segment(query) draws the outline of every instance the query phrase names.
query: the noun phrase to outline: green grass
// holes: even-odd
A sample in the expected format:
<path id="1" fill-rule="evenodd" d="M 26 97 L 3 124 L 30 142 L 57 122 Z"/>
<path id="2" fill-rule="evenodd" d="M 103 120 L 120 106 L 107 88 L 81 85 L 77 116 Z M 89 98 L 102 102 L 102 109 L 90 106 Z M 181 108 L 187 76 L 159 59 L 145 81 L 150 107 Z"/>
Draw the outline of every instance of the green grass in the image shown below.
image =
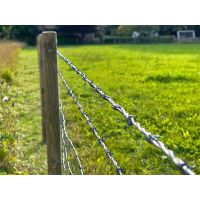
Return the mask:
<path id="1" fill-rule="evenodd" d="M 164 142 L 168 148 L 174 151 L 175 155 L 186 161 L 191 165 L 196 165 L 195 172 L 200 174 L 200 162 L 199 155 L 200 139 L 199 135 L 200 129 L 200 95 L 200 44 L 158 44 L 156 45 L 126 45 L 76 46 L 60 47 L 59 51 L 68 57 L 79 68 L 119 104 L 123 106 L 129 113 L 135 116 L 137 121 L 150 132 L 161 136 L 160 140 Z M 139 132 L 132 127 L 128 127 L 123 116 L 111 108 L 110 104 L 101 98 L 70 69 L 64 62 L 59 59 L 59 67 L 76 95 L 95 125 L 99 134 L 103 139 L 125 174 L 180 174 L 172 162 L 153 146 L 147 143 Z M 36 174 L 46 174 L 46 147 L 41 144 L 41 130 L 39 76 L 37 61 L 37 51 L 33 47 L 22 50 L 18 71 L 17 83 L 13 90 L 16 101 L 16 112 L 17 122 L 16 127 L 19 139 L 18 146 L 18 159 L 15 169 L 21 173 Z M 87 125 L 85 120 L 60 82 L 60 97 L 63 103 L 69 137 L 71 138 L 78 152 L 83 165 L 85 174 L 116 174 L 115 170 L 108 159 Z"/>
<path id="2" fill-rule="evenodd" d="M 8 42 L 1 42 L 0 45 L 0 58 L 1 62 L 0 63 L 0 174 L 9 174 L 13 173 L 13 165 L 15 158 L 15 129 L 14 131 L 15 117 L 13 111 L 13 106 L 14 106 L 11 95 L 10 91 L 12 90 L 13 78 L 16 74 L 16 63 L 18 59 L 18 53 L 20 49 L 23 46 L 19 43 L 13 42 L 6 41 Z"/>
<path id="3" fill-rule="evenodd" d="M 37 62 L 37 52 L 35 48 L 29 48 L 21 51 L 20 54 L 20 59 L 18 60 L 17 77 L 14 78 L 15 82 L 12 87 L 12 98 L 15 103 L 13 110 L 15 117 L 15 131 L 17 139 L 16 152 L 15 174 L 47 174 L 46 165 L 46 146 L 42 144 L 41 127 L 40 94 L 38 65 Z"/>

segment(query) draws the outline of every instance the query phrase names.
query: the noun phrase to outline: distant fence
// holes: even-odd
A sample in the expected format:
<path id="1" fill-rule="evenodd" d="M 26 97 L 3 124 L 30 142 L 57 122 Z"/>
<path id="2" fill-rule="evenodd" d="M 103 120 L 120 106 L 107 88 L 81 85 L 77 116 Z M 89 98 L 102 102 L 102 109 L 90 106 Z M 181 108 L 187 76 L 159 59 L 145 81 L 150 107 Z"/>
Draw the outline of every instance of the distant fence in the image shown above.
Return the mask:
<path id="1" fill-rule="evenodd" d="M 92 44 L 150 44 L 169 43 L 198 43 L 200 42 L 200 38 L 198 37 L 197 37 L 194 39 L 187 39 L 178 40 L 174 35 L 170 35 L 152 36 L 141 36 L 137 38 L 135 38 L 124 36 L 106 36 L 106 35 L 101 38 L 97 37 L 92 37 L 86 40 L 87 39 L 76 38 L 69 35 L 61 34 L 63 35 L 58 35 L 58 44 L 63 45 L 73 45 Z"/>
<path id="2" fill-rule="evenodd" d="M 82 72 L 67 58 L 60 53 L 57 49 L 57 36 L 56 32 L 44 32 L 37 37 L 38 51 L 38 59 L 40 71 L 41 104 L 42 120 L 42 135 L 43 143 L 47 143 L 47 152 L 48 174 L 74 174 L 68 154 L 68 149 L 72 148 L 80 170 L 75 174 L 84 174 L 84 169 L 81 163 L 81 159 L 79 158 L 78 153 L 72 141 L 68 136 L 65 121 L 62 104 L 59 100 L 58 89 L 58 77 L 62 80 L 67 92 L 72 98 L 82 115 L 85 119 L 93 134 L 103 149 L 107 157 L 110 159 L 113 166 L 116 170 L 117 174 L 122 175 L 123 171 L 118 164 L 106 145 L 104 140 L 100 137 L 96 128 L 93 124 L 91 119 L 86 112 L 76 96 L 72 91 L 70 87 L 61 72 L 57 67 L 57 55 L 79 76 L 87 83 L 104 99 L 110 103 L 113 109 L 121 113 L 125 118 L 128 125 L 136 128 L 143 135 L 147 142 L 159 149 L 170 158 L 173 163 L 184 173 L 182 174 L 194 175 L 192 168 L 179 158 L 175 157 L 173 151 L 166 148 L 166 146 L 160 141 L 158 136 L 153 135 L 140 125 L 140 123 L 135 121 L 134 117 L 127 112 L 123 107 L 115 102 L 111 97 L 106 94 Z"/>
<path id="3" fill-rule="evenodd" d="M 165 36 L 156 36 L 158 37 L 150 36 L 141 36 L 137 38 L 126 37 L 118 36 L 107 36 L 103 38 L 102 42 L 106 44 L 127 44 L 142 44 L 165 43 L 171 43 L 176 42 L 176 38 L 172 35 L 167 35 Z"/>

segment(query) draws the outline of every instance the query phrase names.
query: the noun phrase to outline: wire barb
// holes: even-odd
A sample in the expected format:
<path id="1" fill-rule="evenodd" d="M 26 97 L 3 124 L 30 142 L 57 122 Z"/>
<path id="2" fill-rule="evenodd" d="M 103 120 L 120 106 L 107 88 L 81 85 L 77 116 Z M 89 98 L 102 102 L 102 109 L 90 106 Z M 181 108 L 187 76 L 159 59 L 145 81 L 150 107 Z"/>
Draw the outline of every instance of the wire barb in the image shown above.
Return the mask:
<path id="1" fill-rule="evenodd" d="M 106 100 L 111 104 L 113 109 L 116 110 L 122 114 L 125 118 L 128 124 L 133 126 L 142 133 L 146 140 L 148 142 L 156 147 L 161 150 L 164 154 L 168 156 L 171 160 L 177 167 L 179 169 L 185 174 L 190 175 L 195 175 L 194 173 L 188 165 L 180 165 L 184 162 L 179 158 L 175 157 L 173 151 L 166 148 L 163 142 L 159 141 L 157 137 L 153 135 L 145 129 L 146 128 L 141 127 L 140 123 L 135 121 L 133 116 L 128 113 L 123 107 L 115 103 L 115 102 L 111 97 L 107 95 L 95 84 L 90 80 L 88 79 L 86 75 L 79 70 L 69 59 L 64 56 L 57 50 L 57 55 L 69 65 L 72 70 L 76 72 L 79 76 L 81 76 L 83 80 L 89 84 L 102 98 Z"/>
<path id="2" fill-rule="evenodd" d="M 96 129 L 93 125 L 91 121 L 91 120 L 87 114 L 84 110 L 82 106 L 75 95 L 72 91 L 68 84 L 67 83 L 67 82 L 59 70 L 58 69 L 58 74 L 62 81 L 63 81 L 64 85 L 66 88 L 68 92 L 68 93 L 73 99 L 75 103 L 78 107 L 79 110 L 86 120 L 88 125 L 89 125 L 92 130 L 92 131 L 94 135 L 97 139 L 105 152 L 107 156 L 112 162 L 112 163 L 116 169 L 118 174 L 118 175 L 122 175 L 122 171 L 118 169 L 121 169 L 118 165 L 116 161 L 111 155 L 109 152 L 109 151 L 103 140 L 98 134 L 98 133 Z"/>

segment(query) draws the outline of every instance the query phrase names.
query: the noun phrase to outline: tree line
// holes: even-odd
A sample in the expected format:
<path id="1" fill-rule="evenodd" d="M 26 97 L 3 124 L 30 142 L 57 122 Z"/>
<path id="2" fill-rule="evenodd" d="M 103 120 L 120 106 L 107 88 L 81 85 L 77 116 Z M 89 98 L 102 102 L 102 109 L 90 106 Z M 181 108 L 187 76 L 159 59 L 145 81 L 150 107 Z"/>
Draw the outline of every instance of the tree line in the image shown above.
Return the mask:
<path id="1" fill-rule="evenodd" d="M 85 36 L 88 35 L 92 36 L 101 40 L 106 36 L 127 37 L 132 37 L 133 32 L 140 33 L 140 37 L 148 37 L 149 35 L 156 34 L 163 36 L 169 35 L 172 36 L 176 36 L 177 30 L 195 30 L 196 36 L 200 36 L 200 25 L 100 25 L 45 25 L 0 25 L 0 39 L 11 40 L 17 40 L 33 45 L 36 43 L 36 38 L 37 34 L 41 33 L 41 31 L 53 30 L 57 31 L 59 37 L 65 36 L 65 38 L 72 39 L 79 41 L 84 40 Z"/>

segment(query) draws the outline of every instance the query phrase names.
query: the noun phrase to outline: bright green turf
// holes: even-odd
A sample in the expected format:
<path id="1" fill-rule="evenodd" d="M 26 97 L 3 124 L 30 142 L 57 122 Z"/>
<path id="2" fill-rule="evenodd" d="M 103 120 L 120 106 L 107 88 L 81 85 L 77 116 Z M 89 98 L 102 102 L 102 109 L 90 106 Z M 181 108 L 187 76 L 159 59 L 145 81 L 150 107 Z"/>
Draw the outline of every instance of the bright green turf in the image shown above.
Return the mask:
<path id="1" fill-rule="evenodd" d="M 20 54 L 20 59 L 18 63 L 17 75 L 18 76 L 14 78 L 15 82 L 11 88 L 12 92 L 12 98 L 15 103 L 14 112 L 16 117 L 15 124 L 15 128 L 17 139 L 16 160 L 15 169 L 17 174 L 47 174 L 46 165 L 46 146 L 42 144 L 41 131 L 41 124 L 40 97 L 39 76 L 37 60 L 37 53 L 36 49 L 29 48 L 21 51 Z"/>
<path id="2" fill-rule="evenodd" d="M 91 79 L 118 103 L 124 107 L 128 112 L 136 117 L 136 121 L 140 122 L 143 127 L 154 134 L 161 136 L 160 140 L 164 142 L 168 148 L 174 150 L 175 154 L 192 165 L 196 165 L 195 171 L 198 175 L 200 172 L 200 160 L 199 155 L 200 139 L 199 135 L 200 129 L 200 51 L 200 44 L 160 44 L 158 45 L 128 45 L 72 46 L 57 48 L 67 57 Z M 63 62 L 59 58 L 59 67 L 76 95 L 90 117 L 98 132 L 103 138 L 106 144 L 113 154 L 124 174 L 181 174 L 167 157 L 165 157 L 159 150 L 147 143 L 142 135 L 132 127 L 127 127 L 125 118 L 111 108 L 110 104 L 101 98 L 86 84 Z M 40 110 L 39 103 L 40 105 L 39 74 L 37 64 L 37 54 L 36 49 L 27 48 L 22 51 L 19 65 L 17 83 L 12 92 L 16 95 L 16 108 L 18 122 L 16 125 L 19 137 L 18 152 L 19 153 L 16 169 L 22 172 L 33 174 L 42 174 L 46 173 L 45 154 L 45 146 L 41 144 Z M 78 110 L 71 97 L 69 96 L 60 82 L 60 94 L 64 107 L 66 118 L 68 133 L 73 142 L 76 147 L 85 170 L 85 174 L 116 174 L 115 170 L 106 156 L 101 147 L 87 125 L 85 120 Z"/>

